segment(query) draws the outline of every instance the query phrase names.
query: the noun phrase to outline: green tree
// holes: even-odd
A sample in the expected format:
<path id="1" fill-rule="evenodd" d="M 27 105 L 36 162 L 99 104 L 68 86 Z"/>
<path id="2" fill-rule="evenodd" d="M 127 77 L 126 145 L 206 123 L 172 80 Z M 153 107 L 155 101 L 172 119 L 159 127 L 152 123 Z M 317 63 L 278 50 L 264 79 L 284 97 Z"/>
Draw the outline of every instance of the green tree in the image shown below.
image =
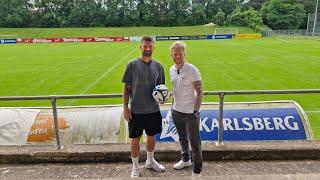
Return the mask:
<path id="1" fill-rule="evenodd" d="M 247 21 L 245 16 L 243 12 L 242 12 L 240 7 L 237 7 L 227 18 L 227 24 L 234 25 L 242 26 L 246 26 L 247 25 Z"/>
<path id="2" fill-rule="evenodd" d="M 260 10 L 263 4 L 269 0 L 250 0 L 244 4 L 244 6 L 246 9 L 253 8 L 256 10 Z"/>
<path id="3" fill-rule="evenodd" d="M 74 4 L 74 0 L 35 0 L 34 3 L 34 13 L 33 11 L 34 18 L 33 22 L 34 26 L 41 27 L 56 27 L 69 26 L 69 18 L 72 8 L 73 10 Z"/>
<path id="4" fill-rule="evenodd" d="M 308 20 L 308 14 L 310 13 L 314 13 L 316 6 L 316 0 L 298 0 L 298 4 L 299 3 L 303 5 L 306 12 L 306 16 L 305 16 L 304 20 L 300 26 L 301 29 L 306 29 Z"/>
<path id="5" fill-rule="evenodd" d="M 220 8 L 223 12 L 227 15 L 231 14 L 239 5 L 237 0 L 215 0 L 214 2 L 218 9 Z"/>
<path id="6" fill-rule="evenodd" d="M 306 12 L 307 13 L 314 13 L 316 6 L 316 1 L 318 0 L 297 0 L 298 3 L 303 5 Z"/>
<path id="7" fill-rule="evenodd" d="M 139 13 L 136 7 L 136 1 L 132 0 L 128 0 L 128 13 L 127 11 L 128 20 L 131 22 L 128 24 L 135 26 L 141 25 L 140 24 L 138 20 L 139 14 Z"/>
<path id="8" fill-rule="evenodd" d="M 238 6 L 238 8 L 234 10 L 234 12 L 230 15 L 229 15 L 227 19 L 227 23 L 231 25 L 244 26 L 249 27 L 258 31 L 261 31 L 263 24 L 263 22 L 262 17 L 260 12 L 255 10 L 252 8 L 248 9 L 250 10 L 241 11 L 241 10 Z"/>
<path id="9" fill-rule="evenodd" d="M 169 4 L 167 0 L 153 0 L 152 9 L 153 15 L 152 20 L 153 18 L 153 25 L 158 26 L 168 26 L 168 15 L 169 11 L 168 6 Z"/>
<path id="10" fill-rule="evenodd" d="M 57 8 L 56 9 L 57 18 L 59 22 L 60 26 L 69 26 L 69 18 L 71 11 L 74 6 L 74 1 L 76 0 L 54 0 L 56 1 L 52 1 L 56 4 Z"/>
<path id="11" fill-rule="evenodd" d="M 5 27 L 26 27 L 30 25 L 31 21 L 32 14 L 31 13 L 31 5 L 28 0 L 0 0 L 0 26 Z"/>
<path id="12" fill-rule="evenodd" d="M 219 9 L 218 7 L 218 10 L 216 5 L 215 7 L 214 0 L 207 0 L 205 4 L 206 4 L 205 9 L 205 11 L 207 19 L 212 20 L 214 19 L 214 17 L 217 13 Z"/>
<path id="13" fill-rule="evenodd" d="M 213 19 L 216 14 L 217 14 L 219 9 L 221 9 L 226 15 L 226 16 L 232 13 L 236 7 L 240 6 L 242 1 L 238 0 L 206 0 L 205 5 L 206 3 L 205 9 L 206 15 L 208 19 Z"/>
<path id="14" fill-rule="evenodd" d="M 138 21 L 139 21 L 141 25 L 149 25 L 152 20 L 153 15 L 154 17 L 152 10 L 151 12 L 151 7 L 148 1 L 146 0 L 138 0 L 137 8 L 138 14 Z"/>
<path id="15" fill-rule="evenodd" d="M 297 29 L 302 23 L 303 22 L 306 15 L 304 8 L 304 6 L 298 3 L 294 0 L 271 0 L 269 1 L 263 5 L 262 9 L 262 13 L 263 19 L 265 23 L 266 24 L 273 29 Z"/>
<path id="16" fill-rule="evenodd" d="M 225 24 L 225 19 L 226 21 L 225 17 L 225 13 L 220 9 L 219 9 L 217 14 L 215 15 L 214 20 L 215 24 L 222 26 Z"/>
<path id="17" fill-rule="evenodd" d="M 118 5 L 117 0 L 109 0 L 105 2 L 106 10 L 106 25 L 109 26 L 119 26 L 118 8 Z"/>
<path id="18" fill-rule="evenodd" d="M 93 26 L 104 26 L 106 25 L 106 21 L 107 11 L 105 7 L 104 0 L 96 0 L 96 4 L 95 6 L 96 12 L 94 14 L 94 21 Z"/>
<path id="19" fill-rule="evenodd" d="M 191 24 L 204 24 L 206 21 L 206 17 L 205 8 L 204 4 L 200 3 L 194 3 L 192 6 L 192 14 L 191 18 L 192 20 Z"/>
<path id="20" fill-rule="evenodd" d="M 171 0 L 169 3 L 168 18 L 169 24 L 172 25 L 186 25 L 187 19 L 189 15 L 190 11 L 189 12 L 190 6 L 189 0 Z"/>
<path id="21" fill-rule="evenodd" d="M 96 0 L 76 0 L 74 4 L 73 10 L 72 8 L 69 18 L 70 24 L 70 25 L 80 27 L 100 26 L 104 23 L 100 21 L 99 20 L 99 14 L 101 17 L 101 12 L 103 16 L 103 10 L 101 4 L 98 4 Z"/>

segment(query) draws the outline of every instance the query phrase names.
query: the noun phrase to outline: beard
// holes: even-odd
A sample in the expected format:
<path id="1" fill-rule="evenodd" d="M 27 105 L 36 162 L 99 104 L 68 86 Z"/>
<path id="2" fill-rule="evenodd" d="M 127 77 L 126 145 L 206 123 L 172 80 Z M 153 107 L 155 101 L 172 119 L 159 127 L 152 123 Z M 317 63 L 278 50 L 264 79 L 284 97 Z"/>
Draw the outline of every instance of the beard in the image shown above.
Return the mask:
<path id="1" fill-rule="evenodd" d="M 146 57 L 150 57 L 152 55 L 152 51 L 151 51 L 146 50 L 142 52 L 142 55 Z"/>

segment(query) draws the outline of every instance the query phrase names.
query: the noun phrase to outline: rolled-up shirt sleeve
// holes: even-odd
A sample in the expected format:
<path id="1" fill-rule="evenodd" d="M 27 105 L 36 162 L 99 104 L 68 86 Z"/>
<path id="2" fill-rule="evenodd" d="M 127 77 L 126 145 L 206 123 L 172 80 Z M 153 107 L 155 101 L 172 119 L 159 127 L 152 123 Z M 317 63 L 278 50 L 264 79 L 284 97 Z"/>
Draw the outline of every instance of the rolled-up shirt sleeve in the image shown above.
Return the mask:
<path id="1" fill-rule="evenodd" d="M 199 70 L 197 69 L 199 68 L 194 67 L 193 71 L 192 72 L 192 82 L 197 81 L 201 81 L 201 74 Z"/>

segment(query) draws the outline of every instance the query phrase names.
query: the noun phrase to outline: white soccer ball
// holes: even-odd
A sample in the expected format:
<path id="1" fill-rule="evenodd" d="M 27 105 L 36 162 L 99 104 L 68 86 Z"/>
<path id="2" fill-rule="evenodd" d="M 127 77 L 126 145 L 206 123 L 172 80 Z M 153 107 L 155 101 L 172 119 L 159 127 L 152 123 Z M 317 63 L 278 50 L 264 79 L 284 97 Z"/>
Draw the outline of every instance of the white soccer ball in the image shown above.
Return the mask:
<path id="1" fill-rule="evenodd" d="M 168 93 L 168 88 L 164 85 L 157 85 L 154 89 L 152 95 L 155 100 L 159 103 L 165 103 L 168 99 L 169 91 Z"/>

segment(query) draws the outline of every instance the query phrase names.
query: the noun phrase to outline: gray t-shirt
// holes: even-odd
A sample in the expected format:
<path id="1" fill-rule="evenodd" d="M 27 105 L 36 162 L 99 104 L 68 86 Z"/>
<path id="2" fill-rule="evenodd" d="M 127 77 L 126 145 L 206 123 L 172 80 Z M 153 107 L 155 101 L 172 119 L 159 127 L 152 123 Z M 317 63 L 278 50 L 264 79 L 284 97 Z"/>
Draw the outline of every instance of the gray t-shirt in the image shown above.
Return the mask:
<path id="1" fill-rule="evenodd" d="M 153 90 L 156 85 L 165 84 L 165 78 L 164 71 L 162 65 L 158 62 L 153 60 L 148 63 L 143 62 L 140 58 L 133 60 L 128 63 L 122 80 L 123 83 L 128 83 L 131 85 L 130 104 L 132 113 L 139 114 L 145 114 L 152 113 L 160 111 L 159 104 L 153 99 L 152 94 Z"/>

